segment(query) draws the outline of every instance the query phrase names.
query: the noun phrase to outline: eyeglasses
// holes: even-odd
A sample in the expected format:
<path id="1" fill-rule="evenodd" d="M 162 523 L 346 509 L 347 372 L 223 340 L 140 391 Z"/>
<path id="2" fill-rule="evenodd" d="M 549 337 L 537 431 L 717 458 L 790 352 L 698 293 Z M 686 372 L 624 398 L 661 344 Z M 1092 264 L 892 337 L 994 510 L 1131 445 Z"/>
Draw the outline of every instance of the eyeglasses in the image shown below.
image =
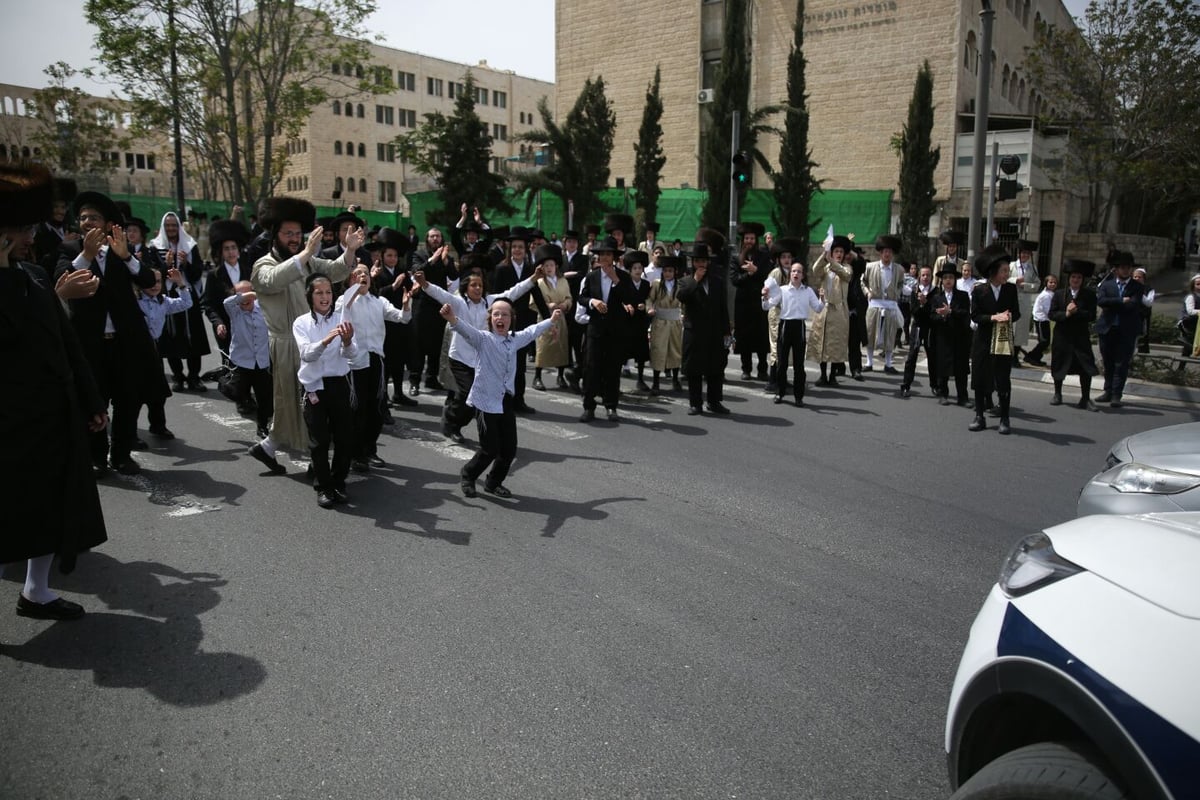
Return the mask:
<path id="1" fill-rule="evenodd" d="M 104 222 L 105 218 L 99 214 L 80 214 L 77 220 L 81 223 L 90 222 Z"/>

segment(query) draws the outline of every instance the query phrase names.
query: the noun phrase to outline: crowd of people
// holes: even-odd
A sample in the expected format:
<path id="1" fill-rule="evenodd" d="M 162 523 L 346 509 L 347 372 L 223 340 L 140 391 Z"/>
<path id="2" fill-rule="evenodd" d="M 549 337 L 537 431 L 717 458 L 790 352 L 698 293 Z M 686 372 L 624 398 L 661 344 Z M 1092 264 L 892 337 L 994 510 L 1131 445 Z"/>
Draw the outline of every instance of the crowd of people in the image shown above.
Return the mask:
<path id="1" fill-rule="evenodd" d="M 326 509 L 347 502 L 347 476 L 384 465 L 377 443 L 394 410 L 414 405 L 422 391 L 442 396 L 441 433 L 459 445 L 474 420 L 479 450 L 460 471 L 461 492 L 512 496 L 504 482 L 517 450 L 516 414 L 535 414 L 525 380 L 532 359 L 532 390 L 575 392 L 581 396 L 581 422 L 619 421 L 623 373 L 648 397 L 670 392 L 686 397 L 688 415 L 729 415 L 723 396 L 728 355 L 739 358 L 743 381 L 760 381 L 777 404 L 805 405 L 807 360 L 819 368 L 818 388 L 877 370 L 900 377 L 898 396 L 910 398 L 919 355 L 925 352 L 931 393 L 941 404 L 973 407 L 970 431 L 985 430 L 991 412 L 1001 434 L 1011 433 L 1011 370 L 1020 360 L 1039 365 L 1048 350 L 1057 406 L 1068 375 L 1079 376 L 1081 410 L 1121 406 L 1128 370 L 1154 294 L 1136 274 L 1133 254 L 1116 252 L 1110 275 L 1091 289 L 1092 262 L 1066 260 L 1062 274 L 1041 277 L 1033 259 L 1038 243 L 1021 240 L 1014 254 L 994 245 L 967 264 L 961 233 L 942 234 L 943 253 L 933 265 L 903 264 L 901 240 L 886 234 L 875 240 L 873 261 L 852 237 L 830 234 L 809 269 L 806 240 L 771 236 L 759 223 L 742 222 L 733 248 L 718 231 L 700 228 L 691 242 L 660 243 L 653 222 L 637 243 L 632 216 L 618 214 L 552 241 L 536 228 L 493 228 L 467 204 L 449 232 L 433 226 L 423 242 L 386 227 L 370 231 L 354 209 L 320 220 L 310 202 L 281 196 L 265 203 L 252 228 L 235 218 L 207 221 L 204 252 L 180 215 L 165 213 L 155 231 L 102 193 L 75 191 L 39 168 L 16 165 L 4 175 L 0 255 L 4 348 L 25 391 L 9 392 L 5 431 L 16 445 L 4 457 L 7 491 L 51 509 L 42 534 L 6 540 L 0 563 L 28 559 L 19 612 L 64 620 L 83 612 L 47 589 L 49 560 L 57 553 L 68 570 L 76 553 L 105 540 L 95 480 L 110 471 L 137 474 L 138 416 L 146 406 L 149 435 L 170 440 L 165 401 L 175 391 L 205 391 L 204 379 L 213 377 L 257 428 L 250 454 L 274 474 L 286 472 L 278 452 L 306 453 L 318 505 Z M 1190 282 L 1182 320 L 1193 332 L 1200 307 L 1200 275 Z M 1090 339 L 1094 328 L 1105 368 L 1102 393 L 1091 398 L 1091 378 L 1100 374 Z M 214 374 L 201 374 L 201 360 L 210 353 L 209 328 L 223 364 Z M 80 502 L 52 502 L 65 485 Z M 40 459 L 31 470 L 13 454 Z"/>

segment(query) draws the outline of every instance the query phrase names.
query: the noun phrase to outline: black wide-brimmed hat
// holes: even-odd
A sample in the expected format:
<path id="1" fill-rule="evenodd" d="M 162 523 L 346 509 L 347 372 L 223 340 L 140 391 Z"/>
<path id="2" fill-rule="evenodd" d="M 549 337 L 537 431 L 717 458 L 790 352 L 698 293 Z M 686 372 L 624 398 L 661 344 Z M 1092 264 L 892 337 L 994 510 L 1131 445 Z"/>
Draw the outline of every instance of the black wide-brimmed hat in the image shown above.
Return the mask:
<path id="1" fill-rule="evenodd" d="M 660 231 L 660 224 L 656 222 L 646 222 L 645 225 L 645 230 L 648 232 L 652 232 L 656 234 Z"/>
<path id="2" fill-rule="evenodd" d="M 773 258 L 777 258 L 784 253 L 789 253 L 795 259 L 801 259 L 805 257 L 807 253 L 807 244 L 801 239 L 794 237 L 781 237 L 772 243 L 770 252 Z"/>
<path id="3" fill-rule="evenodd" d="M 285 222 L 297 222 L 305 232 L 315 230 L 316 220 L 316 210 L 313 204 L 305 200 L 292 197 L 279 196 L 270 198 L 264 203 L 263 214 L 260 223 L 274 234 L 278 232 L 281 225 Z"/>
<path id="4" fill-rule="evenodd" d="M 560 247 L 553 244 L 547 243 L 536 248 L 533 257 L 533 264 L 536 268 L 547 261 L 553 261 L 557 266 L 562 267 L 562 251 Z"/>
<path id="5" fill-rule="evenodd" d="M 1135 266 L 1136 260 L 1132 252 L 1117 250 L 1110 254 L 1107 262 L 1115 267 L 1124 266 Z"/>
<path id="6" fill-rule="evenodd" d="M 687 259 L 682 256 L 672 256 L 662 255 L 656 262 L 658 267 L 662 270 L 670 268 L 679 272 L 685 269 L 687 265 Z"/>
<path id="7" fill-rule="evenodd" d="M 410 250 L 410 242 L 407 235 L 395 229 L 388 227 L 381 227 L 376 237 L 375 244 L 379 245 L 380 250 L 391 249 L 395 249 L 399 256 L 403 256 Z"/>
<path id="8" fill-rule="evenodd" d="M 512 226 L 510 230 L 503 236 L 503 240 L 510 241 L 519 240 L 528 243 L 531 237 L 529 229 L 523 226 Z"/>
<path id="9" fill-rule="evenodd" d="M 590 249 L 590 253 L 615 253 L 618 248 L 615 238 L 611 236 L 607 236 L 603 240 L 599 240 L 592 245 Z"/>
<path id="10" fill-rule="evenodd" d="M 91 208 L 99 212 L 109 224 L 124 225 L 124 216 L 115 202 L 105 194 L 93 191 L 85 191 L 76 195 L 73 206 L 76 218 L 84 208 Z"/>
<path id="11" fill-rule="evenodd" d="M 877 238 L 874 246 L 877 251 L 881 251 L 884 249 L 891 249 L 894 254 L 899 254 L 902 248 L 902 242 L 900 238 L 892 235 L 881 235 Z"/>
<path id="12" fill-rule="evenodd" d="M 854 245 L 853 240 L 846 236 L 835 235 L 830 245 L 830 252 L 836 248 L 841 247 L 845 256 L 849 256 L 854 249 Z"/>
<path id="13" fill-rule="evenodd" d="M 646 252 L 638 250 L 631 250 L 624 253 L 622 260 L 624 266 L 627 270 L 639 264 L 644 268 L 648 266 L 649 262 L 649 256 Z"/>
<path id="14" fill-rule="evenodd" d="M 1068 275 L 1076 273 L 1083 275 L 1085 278 L 1093 275 L 1095 270 L 1095 263 L 1090 260 L 1069 258 L 1064 260 L 1062 271 L 1064 275 Z"/>
<path id="15" fill-rule="evenodd" d="M 591 235 L 598 236 L 600 232 L 600 226 L 596 224 L 586 224 L 584 227 L 585 234 Z"/>
<path id="16" fill-rule="evenodd" d="M 939 242 L 943 245 L 949 245 L 966 246 L 965 236 L 961 231 L 953 230 L 944 230 L 939 236 Z"/>
<path id="17" fill-rule="evenodd" d="M 135 227 L 139 229 L 144 240 L 149 238 L 150 229 L 149 226 L 145 220 L 140 218 L 131 216 L 132 217 L 127 218 L 124 226 L 126 230 Z"/>
<path id="18" fill-rule="evenodd" d="M 461 230 L 464 234 L 469 233 L 482 233 L 483 229 L 481 225 L 473 220 L 469 220 L 461 226 Z"/>
<path id="19" fill-rule="evenodd" d="M 720 232 L 711 228 L 703 227 L 697 230 L 695 237 L 695 242 L 703 242 L 711 253 L 704 257 L 711 257 L 711 254 L 722 250 L 726 244 L 726 237 Z"/>
<path id="20" fill-rule="evenodd" d="M 208 235 L 211 251 L 217 257 L 225 241 L 234 241 L 240 250 L 246 245 L 250 238 L 250 233 L 244 224 L 239 221 L 231 219 L 225 219 L 212 222 L 209 227 Z"/>
<path id="21" fill-rule="evenodd" d="M 562 235 L 562 240 L 570 239 L 574 239 L 578 242 L 581 238 L 578 231 L 573 229 L 566 229 Z"/>
<path id="22" fill-rule="evenodd" d="M 348 222 L 353 223 L 355 228 L 365 228 L 366 224 L 364 220 L 352 212 L 344 211 L 338 214 L 333 218 L 332 225 L 335 231 L 339 230 L 344 223 Z"/>
<path id="23" fill-rule="evenodd" d="M 692 260 L 701 259 L 708 260 L 712 258 L 712 252 L 707 242 L 694 242 L 691 254 Z"/>
<path id="24" fill-rule="evenodd" d="M 18 227 L 35 225 L 48 218 L 55 199 L 54 181 L 49 171 L 41 165 L 31 164 L 11 163 L 0 165 L 0 225 Z"/>
<path id="25" fill-rule="evenodd" d="M 1002 265 L 1009 264 L 1013 259 L 1012 255 L 1001 245 L 993 244 L 984 249 L 980 256 L 976 261 L 976 268 L 982 276 L 990 279 Z"/>
<path id="26" fill-rule="evenodd" d="M 605 231 L 609 233 L 619 229 L 628 235 L 632 234 L 634 227 L 634 217 L 624 214 L 608 214 L 605 218 L 604 227 Z"/>
<path id="27" fill-rule="evenodd" d="M 1024 251 L 1035 252 L 1039 249 L 1039 243 L 1035 241 L 1023 239 L 1018 239 L 1015 249 L 1017 253 Z"/>
<path id="28" fill-rule="evenodd" d="M 956 279 L 960 278 L 960 273 L 952 265 L 948 265 L 948 262 L 944 262 L 942 268 L 937 272 L 937 276 L 940 278 L 946 275 L 952 276 Z"/>
<path id="29" fill-rule="evenodd" d="M 547 238 L 544 231 L 539 228 L 534 228 L 529 230 L 529 237 L 530 241 L 534 241 L 539 239 L 546 240 Z"/>
<path id="30" fill-rule="evenodd" d="M 750 221 L 742 221 L 737 228 L 737 233 L 739 237 L 748 234 L 752 234 L 760 238 L 764 236 L 766 231 L 765 226 L 761 223 Z"/>

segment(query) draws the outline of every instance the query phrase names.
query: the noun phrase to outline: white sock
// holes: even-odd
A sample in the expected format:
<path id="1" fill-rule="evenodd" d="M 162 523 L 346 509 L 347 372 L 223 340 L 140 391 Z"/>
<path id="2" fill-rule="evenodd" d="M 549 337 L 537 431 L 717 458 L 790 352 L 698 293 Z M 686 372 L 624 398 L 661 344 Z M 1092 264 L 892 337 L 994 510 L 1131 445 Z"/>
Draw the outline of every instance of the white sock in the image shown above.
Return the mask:
<path id="1" fill-rule="evenodd" d="M 57 599 L 58 595 L 51 591 L 48 586 L 49 573 L 55 555 L 50 554 L 28 560 L 26 580 L 22 594 L 28 599 L 39 604 L 51 602 Z"/>
<path id="2" fill-rule="evenodd" d="M 259 443 L 266 454 L 271 457 L 276 457 L 276 446 L 269 435 Z"/>

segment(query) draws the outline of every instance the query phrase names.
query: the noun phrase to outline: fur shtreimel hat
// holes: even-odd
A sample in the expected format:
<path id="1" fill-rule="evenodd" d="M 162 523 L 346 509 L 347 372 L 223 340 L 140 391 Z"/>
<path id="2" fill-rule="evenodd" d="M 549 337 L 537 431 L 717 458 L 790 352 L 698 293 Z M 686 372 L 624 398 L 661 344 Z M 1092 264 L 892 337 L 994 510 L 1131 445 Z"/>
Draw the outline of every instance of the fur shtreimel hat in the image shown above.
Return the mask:
<path id="1" fill-rule="evenodd" d="M 312 231 L 316 224 L 316 210 L 314 204 L 301 199 L 290 197 L 274 197 L 266 200 L 260 224 L 275 234 L 284 221 L 298 222 L 304 231 Z"/>
<path id="2" fill-rule="evenodd" d="M 16 227 L 35 225 L 48 218 L 55 198 L 54 182 L 49 171 L 41 165 L 13 163 L 0 165 L 0 225 Z"/>

